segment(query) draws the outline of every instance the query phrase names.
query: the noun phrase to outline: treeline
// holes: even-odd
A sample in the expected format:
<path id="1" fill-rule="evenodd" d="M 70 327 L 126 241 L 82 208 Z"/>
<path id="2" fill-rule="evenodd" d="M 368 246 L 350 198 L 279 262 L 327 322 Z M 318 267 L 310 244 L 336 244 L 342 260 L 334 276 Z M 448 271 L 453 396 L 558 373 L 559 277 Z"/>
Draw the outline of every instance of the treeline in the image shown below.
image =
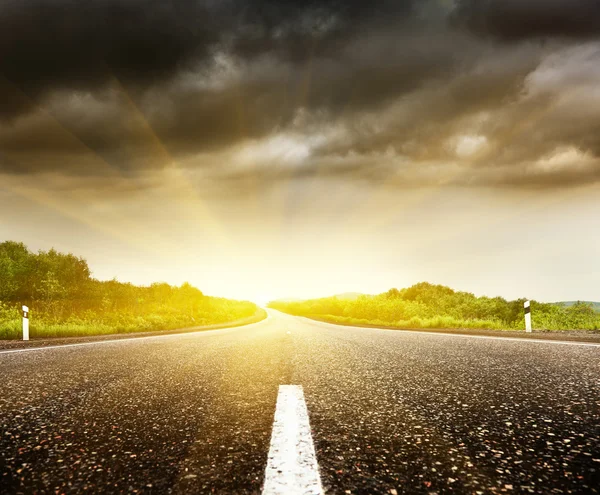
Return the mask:
<path id="1" fill-rule="evenodd" d="M 31 308 L 31 333 L 33 337 L 108 333 L 168 329 L 227 322 L 253 316 L 258 309 L 253 303 L 205 296 L 200 290 L 186 283 L 177 288 L 160 282 L 146 287 L 115 281 L 100 281 L 93 278 L 87 262 L 82 258 L 52 250 L 33 253 L 22 243 L 7 241 L 0 244 L 0 338 L 16 338 L 20 333 L 20 307 L 24 304 Z"/>
<path id="2" fill-rule="evenodd" d="M 407 328 L 469 328 L 492 329 L 524 329 L 523 299 L 509 301 L 500 297 L 477 297 L 472 293 L 456 291 L 448 287 L 423 282 L 405 289 L 392 289 L 380 295 L 364 295 L 354 299 L 332 297 L 302 301 L 288 302 L 276 301 L 271 303 L 270 307 L 295 315 L 313 317 L 343 323 L 369 324 Z M 596 312 L 590 304 L 579 303 L 569 306 L 532 301 L 532 324 L 535 329 L 561 330 L 568 329 L 600 330 L 600 313 Z"/>

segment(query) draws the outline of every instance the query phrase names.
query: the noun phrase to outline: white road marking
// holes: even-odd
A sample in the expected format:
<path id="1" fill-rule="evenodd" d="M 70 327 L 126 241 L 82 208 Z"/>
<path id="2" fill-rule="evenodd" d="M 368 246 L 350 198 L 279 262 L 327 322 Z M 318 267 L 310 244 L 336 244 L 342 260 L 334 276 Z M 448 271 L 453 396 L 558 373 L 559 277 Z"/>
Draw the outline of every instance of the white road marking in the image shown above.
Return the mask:
<path id="1" fill-rule="evenodd" d="M 265 480 L 262 495 L 319 495 L 324 493 L 321 483 L 302 386 L 292 385 L 281 385 L 279 389 L 267 466 L 265 474 Z"/>
<path id="2" fill-rule="evenodd" d="M 177 338 L 186 338 L 202 336 L 209 336 L 217 333 L 222 334 L 228 331 L 235 331 L 243 329 L 247 329 L 265 323 L 273 318 L 269 315 L 266 318 L 257 322 L 231 327 L 225 327 L 209 330 L 185 331 L 181 333 L 176 333 L 165 335 L 160 335 L 141 337 L 133 337 L 78 343 L 58 345 L 52 345 L 40 347 L 29 347 L 16 349 L 0 350 L 0 355 L 18 353 L 40 351 L 54 349 L 58 349 L 74 347 L 99 345 L 106 344 L 111 344 L 128 343 L 147 340 L 155 340 Z"/>
<path id="3" fill-rule="evenodd" d="M 299 317 L 311 324 L 317 326 L 321 326 L 329 328 L 342 329 L 350 329 L 362 331 L 366 330 L 397 331 L 399 334 L 404 333 L 413 333 L 431 336 L 458 337 L 463 338 L 484 339 L 535 343 L 544 344 L 565 345 L 595 347 L 600 347 L 600 343 L 571 341 L 566 341 L 539 339 L 512 337 L 488 336 L 477 335 L 459 334 L 440 332 L 404 329 L 400 328 L 396 329 L 390 328 L 366 327 L 359 327 L 347 325 L 342 325 L 314 320 L 304 317 Z"/>

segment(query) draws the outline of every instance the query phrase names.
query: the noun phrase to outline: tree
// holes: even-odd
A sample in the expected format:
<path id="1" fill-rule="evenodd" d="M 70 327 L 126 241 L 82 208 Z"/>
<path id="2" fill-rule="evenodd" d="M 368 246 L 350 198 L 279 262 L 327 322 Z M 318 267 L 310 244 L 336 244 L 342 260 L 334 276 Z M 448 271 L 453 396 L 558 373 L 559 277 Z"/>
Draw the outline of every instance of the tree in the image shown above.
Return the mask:
<path id="1" fill-rule="evenodd" d="M 24 244 L 12 241 L 7 241 L 0 244 L 0 300 L 8 301 L 23 300 L 31 300 L 31 290 L 30 286 L 32 271 L 32 253 L 30 253 Z"/>

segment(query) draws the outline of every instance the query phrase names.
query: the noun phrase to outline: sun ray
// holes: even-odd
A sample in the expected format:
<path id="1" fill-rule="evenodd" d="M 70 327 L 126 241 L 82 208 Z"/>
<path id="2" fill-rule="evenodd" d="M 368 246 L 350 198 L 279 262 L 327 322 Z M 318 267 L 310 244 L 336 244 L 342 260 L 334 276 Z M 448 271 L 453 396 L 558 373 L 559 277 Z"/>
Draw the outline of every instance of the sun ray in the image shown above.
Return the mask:
<path id="1" fill-rule="evenodd" d="M 11 184 L 5 181 L 4 186 L 15 193 L 45 207 L 51 208 L 92 228 L 144 251 L 150 251 L 156 254 L 170 252 L 174 246 L 167 239 L 120 214 L 116 212 L 111 216 L 105 211 L 103 220 L 96 214 L 87 213 L 80 207 L 89 203 L 89 191 L 84 187 L 63 188 L 58 194 L 51 195 L 43 183 L 36 184 L 30 181 L 27 185 Z M 14 84 L 4 78 L 5 82 L 35 111 L 33 115 L 37 118 L 42 118 L 49 138 L 54 144 L 60 143 L 73 154 L 79 156 L 79 162 L 84 163 L 87 169 L 93 171 L 95 177 L 113 181 L 132 180 L 125 177 L 123 172 L 98 154 L 66 127 L 44 107 L 40 105 Z M 23 167 L 27 166 L 21 153 L 5 149 L 3 153 L 4 159 Z M 198 204 L 188 204 L 186 210 L 193 210 Z M 222 238 L 212 236 L 214 242 L 219 242 Z M 182 184 L 179 178 L 176 183 Z"/>
<path id="2" fill-rule="evenodd" d="M 87 203 L 89 199 L 87 191 L 77 188 L 73 188 L 61 190 L 60 194 L 52 195 L 48 192 L 44 181 L 37 182 L 29 180 L 27 186 L 10 183 L 10 178 L 6 177 L 3 183 L 3 187 L 40 205 L 51 208 L 66 216 L 77 220 L 90 227 L 124 241 L 131 245 L 141 248 L 137 235 L 128 241 L 122 232 L 134 232 L 138 227 L 133 223 L 122 217 L 109 219 L 106 223 L 100 222 L 88 215 L 84 214 L 80 206 Z M 65 149 L 74 150 L 89 169 L 94 171 L 95 176 L 107 179 L 123 179 L 122 172 L 101 157 L 69 130 L 45 108 L 37 103 L 18 87 L 5 78 L 5 82 L 9 84 L 13 90 L 35 110 L 35 117 L 43 119 L 49 139 L 56 145 L 62 143 Z M 31 164 L 24 162 L 23 154 L 13 150 L 3 149 L 3 159 L 26 168 Z M 122 230 L 114 229 L 113 225 L 120 225 Z"/>
<path id="3" fill-rule="evenodd" d="M 180 215 L 190 221 L 195 221 L 210 233 L 211 240 L 218 243 L 230 253 L 235 249 L 230 238 L 225 231 L 221 223 L 210 209 L 198 190 L 191 185 L 191 181 L 187 177 L 187 172 L 171 154 L 158 136 L 140 108 L 134 101 L 122 83 L 114 75 L 113 84 L 124 97 L 128 105 L 129 110 L 146 134 L 149 143 L 148 148 L 160 157 L 160 160 L 170 172 L 168 176 L 172 187 L 177 190 L 177 198 L 176 203 L 180 208 Z"/>

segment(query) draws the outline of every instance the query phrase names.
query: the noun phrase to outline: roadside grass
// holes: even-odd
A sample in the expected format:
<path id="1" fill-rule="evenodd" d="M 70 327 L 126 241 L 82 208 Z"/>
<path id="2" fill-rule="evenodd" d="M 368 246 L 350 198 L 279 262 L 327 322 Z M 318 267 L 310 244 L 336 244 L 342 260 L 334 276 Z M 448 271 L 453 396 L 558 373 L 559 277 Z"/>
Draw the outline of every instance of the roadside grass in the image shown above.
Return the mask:
<path id="1" fill-rule="evenodd" d="M 33 305 L 30 310 L 30 338 L 77 337 L 140 332 L 169 330 L 236 322 L 256 315 L 258 309 L 253 303 L 241 301 L 222 300 L 205 296 L 204 308 L 195 308 L 193 315 L 186 309 L 167 306 L 151 308 L 146 313 L 95 311 L 88 310 L 80 313 L 61 313 L 59 317 L 51 314 L 43 304 Z M 22 317 L 19 308 L 0 303 L 0 339 L 22 339 Z"/>
<path id="2" fill-rule="evenodd" d="M 369 325 L 387 327 L 393 327 L 407 329 L 457 329 L 461 328 L 468 329 L 488 329 L 499 330 L 506 329 L 500 322 L 489 320 L 481 320 L 477 319 L 469 320 L 461 320 L 454 318 L 441 316 L 430 318 L 424 318 L 414 317 L 409 320 L 386 321 L 379 319 L 372 320 L 331 315 L 314 315 L 307 315 L 307 317 L 335 323 L 340 323 L 348 325 Z"/>

